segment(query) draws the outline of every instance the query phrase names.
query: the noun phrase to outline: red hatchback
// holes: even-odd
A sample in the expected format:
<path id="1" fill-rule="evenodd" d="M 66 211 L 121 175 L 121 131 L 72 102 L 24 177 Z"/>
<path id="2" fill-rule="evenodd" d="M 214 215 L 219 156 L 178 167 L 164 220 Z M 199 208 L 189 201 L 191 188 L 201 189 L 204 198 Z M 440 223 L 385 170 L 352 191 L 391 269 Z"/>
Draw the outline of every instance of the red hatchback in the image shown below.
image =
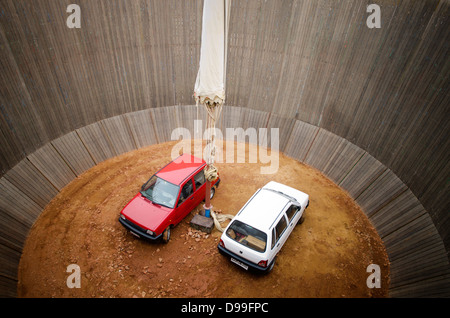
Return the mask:
<path id="1" fill-rule="evenodd" d="M 189 154 L 184 154 L 179 157 L 168 164 L 151 177 L 141 188 L 140 192 L 124 207 L 120 214 L 119 220 L 121 224 L 136 236 L 152 240 L 160 238 L 165 242 L 169 242 L 171 228 L 178 224 L 184 218 L 199 204 L 204 200 L 205 195 L 206 181 L 203 168 L 207 165 L 205 161 Z M 214 195 L 215 189 L 221 183 L 219 178 L 211 184 L 211 199 Z"/>

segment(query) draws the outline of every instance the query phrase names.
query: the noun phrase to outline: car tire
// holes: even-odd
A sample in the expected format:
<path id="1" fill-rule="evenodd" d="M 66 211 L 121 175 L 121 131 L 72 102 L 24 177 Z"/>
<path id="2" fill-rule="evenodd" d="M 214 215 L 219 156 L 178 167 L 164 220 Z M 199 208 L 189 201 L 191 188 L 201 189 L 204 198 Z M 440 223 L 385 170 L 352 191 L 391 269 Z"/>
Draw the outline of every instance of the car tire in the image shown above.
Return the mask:
<path id="1" fill-rule="evenodd" d="M 171 226 L 168 226 L 164 231 L 162 235 L 162 240 L 164 243 L 168 243 L 170 239 L 171 231 Z"/>
<path id="2" fill-rule="evenodd" d="M 305 219 L 305 217 L 303 214 L 299 220 L 298 219 L 297 225 L 299 225 L 303 223 Z"/>
<path id="3" fill-rule="evenodd" d="M 275 264 L 276 258 L 277 257 L 275 257 L 271 264 L 266 272 L 266 274 L 270 273 L 273 269 Z"/>
<path id="4" fill-rule="evenodd" d="M 214 197 L 215 193 L 215 187 L 212 187 L 211 190 L 210 195 L 210 199 L 212 199 Z"/>

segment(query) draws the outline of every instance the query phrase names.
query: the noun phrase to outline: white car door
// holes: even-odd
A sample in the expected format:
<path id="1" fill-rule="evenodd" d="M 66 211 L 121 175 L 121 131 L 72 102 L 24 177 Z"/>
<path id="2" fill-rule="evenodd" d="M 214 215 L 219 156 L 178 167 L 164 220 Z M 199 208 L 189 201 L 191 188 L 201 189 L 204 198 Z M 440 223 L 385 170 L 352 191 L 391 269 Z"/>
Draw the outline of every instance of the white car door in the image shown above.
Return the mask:
<path id="1" fill-rule="evenodd" d="M 294 204 L 292 204 L 286 211 L 286 215 L 288 219 L 289 225 L 289 231 L 292 232 L 300 218 L 302 213 L 301 212 L 301 207 Z"/>
<path id="2" fill-rule="evenodd" d="M 272 234 L 273 235 L 272 239 L 274 240 L 274 244 L 272 244 L 273 248 L 273 255 L 276 255 L 284 244 L 288 237 L 290 233 L 288 226 L 287 217 L 286 219 L 285 213 L 282 213 L 282 215 L 273 229 Z"/>

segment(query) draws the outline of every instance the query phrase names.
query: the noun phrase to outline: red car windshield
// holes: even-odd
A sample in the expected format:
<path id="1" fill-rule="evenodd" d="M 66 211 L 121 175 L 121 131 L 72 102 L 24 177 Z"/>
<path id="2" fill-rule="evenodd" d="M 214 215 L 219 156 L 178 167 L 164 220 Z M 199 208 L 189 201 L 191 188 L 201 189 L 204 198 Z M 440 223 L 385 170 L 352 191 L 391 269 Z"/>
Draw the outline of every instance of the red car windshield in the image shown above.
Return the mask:
<path id="1" fill-rule="evenodd" d="M 142 186 L 140 193 L 146 198 L 156 204 L 165 206 L 169 208 L 174 208 L 176 200 L 178 196 L 179 186 L 173 184 L 154 175 Z"/>

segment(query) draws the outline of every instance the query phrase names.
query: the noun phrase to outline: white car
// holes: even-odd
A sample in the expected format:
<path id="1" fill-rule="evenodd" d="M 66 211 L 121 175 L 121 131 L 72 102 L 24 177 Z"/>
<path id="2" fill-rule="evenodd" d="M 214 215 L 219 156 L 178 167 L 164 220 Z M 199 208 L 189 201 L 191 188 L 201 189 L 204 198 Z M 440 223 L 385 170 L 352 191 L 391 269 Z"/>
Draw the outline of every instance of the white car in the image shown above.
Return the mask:
<path id="1" fill-rule="evenodd" d="M 267 272 L 271 271 L 275 262 L 276 256 L 291 233 L 296 224 L 303 222 L 303 214 L 309 203 L 309 195 L 293 188 L 273 181 L 272 180 L 254 194 L 231 221 L 222 234 L 218 247 L 220 253 L 230 258 L 232 262 L 247 270 L 254 269 L 258 271 Z"/>

